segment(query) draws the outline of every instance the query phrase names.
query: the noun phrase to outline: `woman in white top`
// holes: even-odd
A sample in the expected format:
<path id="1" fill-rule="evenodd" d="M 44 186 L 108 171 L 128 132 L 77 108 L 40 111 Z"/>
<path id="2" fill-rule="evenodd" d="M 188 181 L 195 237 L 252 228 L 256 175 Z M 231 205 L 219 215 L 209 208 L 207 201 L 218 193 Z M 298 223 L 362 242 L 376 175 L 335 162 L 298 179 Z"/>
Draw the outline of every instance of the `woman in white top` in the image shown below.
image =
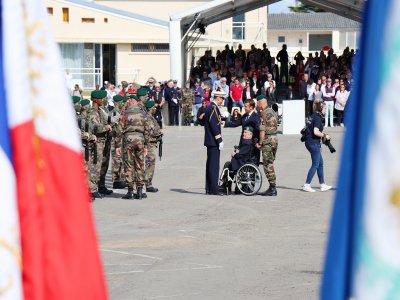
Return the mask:
<path id="1" fill-rule="evenodd" d="M 320 85 L 316 84 L 315 87 L 315 89 L 313 95 L 313 101 L 315 101 L 322 102 L 323 100 L 323 95 L 321 91 L 320 90 Z"/>
<path id="2" fill-rule="evenodd" d="M 350 92 L 345 89 L 345 85 L 341 84 L 335 96 L 336 101 L 335 106 L 336 113 L 337 117 L 337 124 L 339 127 L 339 125 L 343 127 L 344 109 L 348 99 Z"/>

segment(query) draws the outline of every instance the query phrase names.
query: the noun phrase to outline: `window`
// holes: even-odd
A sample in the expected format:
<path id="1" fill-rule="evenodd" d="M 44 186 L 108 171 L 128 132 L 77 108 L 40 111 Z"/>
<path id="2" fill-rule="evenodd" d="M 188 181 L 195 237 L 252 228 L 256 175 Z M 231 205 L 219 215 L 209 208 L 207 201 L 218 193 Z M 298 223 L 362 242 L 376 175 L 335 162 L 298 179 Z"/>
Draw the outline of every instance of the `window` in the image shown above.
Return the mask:
<path id="1" fill-rule="evenodd" d="M 134 43 L 136 44 L 131 44 L 131 51 L 134 52 L 169 52 L 169 44 L 167 43 L 154 43 L 150 44 L 146 43 Z"/>
<path id="2" fill-rule="evenodd" d="M 298 43 L 301 44 L 303 43 L 303 39 L 299 39 Z"/>
<path id="3" fill-rule="evenodd" d="M 51 16 L 53 16 L 53 8 L 51 7 L 47 7 L 47 14 Z"/>
<path id="4" fill-rule="evenodd" d="M 333 47 L 332 46 L 332 34 L 310 34 L 309 37 L 309 51 L 319 51 L 325 46 Z"/>
<path id="5" fill-rule="evenodd" d="M 245 38 L 245 13 L 234 16 L 232 19 L 232 39 L 239 40 L 244 40 Z"/>
<path id="6" fill-rule="evenodd" d="M 278 43 L 285 43 L 285 36 L 278 36 Z"/>
<path id="7" fill-rule="evenodd" d="M 95 23 L 95 18 L 82 18 L 81 21 L 83 23 Z"/>
<path id="8" fill-rule="evenodd" d="M 69 8 L 62 8 L 63 18 L 63 22 L 64 22 L 68 23 L 69 21 Z"/>
<path id="9" fill-rule="evenodd" d="M 108 23 L 108 18 L 104 18 L 104 23 Z"/>

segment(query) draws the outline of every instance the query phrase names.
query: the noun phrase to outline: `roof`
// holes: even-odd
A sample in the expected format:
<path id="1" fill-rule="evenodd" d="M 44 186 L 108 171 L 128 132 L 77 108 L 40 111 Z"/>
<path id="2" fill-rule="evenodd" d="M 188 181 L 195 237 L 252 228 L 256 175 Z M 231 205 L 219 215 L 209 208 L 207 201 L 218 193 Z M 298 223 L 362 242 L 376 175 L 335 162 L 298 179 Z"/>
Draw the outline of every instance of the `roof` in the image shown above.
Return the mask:
<path id="1" fill-rule="evenodd" d="M 349 29 L 353 29 L 357 30 L 360 29 L 360 23 L 344 17 L 331 13 L 283 13 L 279 14 L 268 14 L 268 30 L 330 30 Z"/>
<path id="2" fill-rule="evenodd" d="M 104 13 L 118 17 L 139 22 L 160 27 L 167 29 L 169 26 L 169 22 L 145 16 L 130 12 L 121 10 L 106 6 L 95 3 L 91 1 L 85 0 L 59 0 L 57 1 L 69 4 L 99 12 Z"/>

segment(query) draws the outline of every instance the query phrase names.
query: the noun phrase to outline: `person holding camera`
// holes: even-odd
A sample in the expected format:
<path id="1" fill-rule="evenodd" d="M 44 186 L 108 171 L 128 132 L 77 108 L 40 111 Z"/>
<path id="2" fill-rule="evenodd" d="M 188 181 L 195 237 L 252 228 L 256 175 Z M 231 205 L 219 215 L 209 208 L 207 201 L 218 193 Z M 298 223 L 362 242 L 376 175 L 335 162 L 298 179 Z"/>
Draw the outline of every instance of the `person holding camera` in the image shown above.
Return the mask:
<path id="1" fill-rule="evenodd" d="M 313 112 L 307 121 L 305 129 L 305 145 L 311 156 L 312 164 L 308 172 L 306 182 L 303 186 L 301 190 L 308 192 L 316 192 L 310 185 L 316 171 L 318 176 L 321 191 L 329 191 L 332 187 L 326 184 L 324 179 L 323 160 L 321 149 L 321 138 L 325 144 L 330 144 L 330 136 L 324 133 L 323 132 L 323 128 L 322 119 L 326 111 L 326 104 L 321 102 L 317 102 L 315 101 L 313 105 Z"/>

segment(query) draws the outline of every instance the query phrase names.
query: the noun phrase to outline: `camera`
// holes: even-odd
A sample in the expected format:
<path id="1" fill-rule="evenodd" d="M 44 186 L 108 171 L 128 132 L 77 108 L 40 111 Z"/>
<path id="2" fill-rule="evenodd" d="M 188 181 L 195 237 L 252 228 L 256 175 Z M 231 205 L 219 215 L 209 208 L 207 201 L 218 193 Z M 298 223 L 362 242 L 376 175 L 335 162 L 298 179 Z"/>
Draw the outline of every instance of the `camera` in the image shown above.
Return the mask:
<path id="1" fill-rule="evenodd" d="M 328 147 L 331 153 L 333 153 L 337 151 L 335 149 L 332 145 L 329 139 L 328 141 L 325 136 L 322 139 L 322 143 Z"/>

